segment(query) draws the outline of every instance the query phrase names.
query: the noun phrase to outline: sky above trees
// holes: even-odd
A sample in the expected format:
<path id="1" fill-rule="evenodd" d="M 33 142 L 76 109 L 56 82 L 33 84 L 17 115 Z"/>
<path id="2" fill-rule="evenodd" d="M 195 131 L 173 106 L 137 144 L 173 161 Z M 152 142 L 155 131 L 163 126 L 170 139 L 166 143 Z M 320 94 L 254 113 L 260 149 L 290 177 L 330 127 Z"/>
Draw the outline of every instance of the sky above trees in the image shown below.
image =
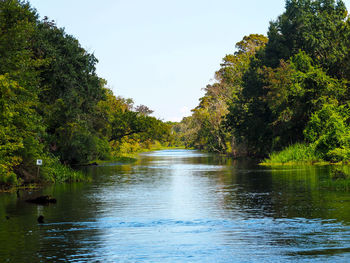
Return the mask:
<path id="1" fill-rule="evenodd" d="M 99 60 L 97 67 L 97 74 L 106 79 L 110 88 L 118 95 L 128 98 L 133 98 L 136 105 L 143 104 L 154 110 L 153 115 L 164 120 L 179 121 L 183 117 L 190 114 L 190 110 L 198 104 L 198 99 L 204 95 L 203 89 L 209 83 L 213 83 L 213 74 L 220 64 L 222 57 L 226 54 L 233 53 L 235 43 L 239 41 L 245 36 L 253 33 L 266 34 L 270 20 L 276 19 L 284 10 L 285 0 L 271 0 L 267 1 L 255 0 L 240 1 L 236 0 L 194 0 L 190 1 L 180 0 L 175 1 L 153 0 L 146 1 L 140 0 L 104 0 L 100 1 L 90 0 L 30 0 L 31 5 L 36 8 L 41 17 L 47 16 L 56 22 L 59 27 L 64 27 L 67 33 L 73 35 L 78 38 L 83 47 L 94 54 Z M 345 0 L 346 7 L 350 8 L 350 0 Z"/>

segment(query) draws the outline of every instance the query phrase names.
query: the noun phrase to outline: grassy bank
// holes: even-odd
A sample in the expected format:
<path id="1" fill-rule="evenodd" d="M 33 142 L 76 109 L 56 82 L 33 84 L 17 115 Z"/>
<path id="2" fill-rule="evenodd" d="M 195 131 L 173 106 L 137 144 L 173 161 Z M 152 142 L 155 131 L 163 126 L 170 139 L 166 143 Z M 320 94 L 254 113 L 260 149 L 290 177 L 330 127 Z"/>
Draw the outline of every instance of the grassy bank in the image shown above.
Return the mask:
<path id="1" fill-rule="evenodd" d="M 319 185 L 323 188 L 336 191 L 350 191 L 350 166 L 347 160 L 336 162 L 327 161 L 322 159 L 321 154 L 318 154 L 314 147 L 304 144 L 296 144 L 290 146 L 279 152 L 270 154 L 269 157 L 261 162 L 260 165 L 269 166 L 275 166 L 286 165 L 290 166 L 295 165 L 330 165 L 329 175 L 329 179 L 321 181 Z"/>
<path id="2" fill-rule="evenodd" d="M 265 159 L 259 164 L 264 165 L 286 165 L 307 164 L 325 164 L 329 162 L 325 162 L 317 152 L 314 147 L 305 144 L 297 143 L 286 148 L 279 152 L 271 153 L 268 158 Z"/>
<path id="3" fill-rule="evenodd" d="M 38 167 L 33 167 L 27 174 L 26 178 L 17 177 L 15 173 L 0 176 L 0 191 L 14 191 L 18 189 L 30 189 L 35 188 L 52 183 L 80 182 L 83 181 L 91 181 L 91 178 L 86 176 L 83 172 L 79 170 L 82 166 L 97 165 L 102 165 L 106 163 L 114 163 L 117 165 L 130 164 L 135 163 L 138 159 L 138 154 L 152 151 L 172 149 L 182 149 L 182 147 L 173 147 L 165 146 L 157 142 L 147 145 L 147 149 L 141 145 L 129 144 L 123 145 L 119 148 L 120 152 L 115 152 L 113 156 L 106 160 L 94 160 L 86 164 L 74 166 L 75 170 L 69 166 L 60 163 L 58 159 L 52 156 L 42 156 L 43 163 L 38 172 Z"/>
<path id="4" fill-rule="evenodd" d="M 325 165 L 329 164 L 336 165 L 349 165 L 350 156 L 349 155 L 349 149 L 345 147 L 341 148 L 337 148 L 333 150 L 328 151 L 325 153 L 319 152 L 313 144 L 297 143 L 286 148 L 279 152 L 275 152 L 270 154 L 268 158 L 264 159 L 259 165 L 297 165 L 301 164 L 316 165 Z"/>
<path id="5" fill-rule="evenodd" d="M 272 165 L 291 164 L 289 165 L 296 164 L 311 164 L 318 163 L 323 161 L 317 153 L 313 148 L 305 144 L 299 144 L 299 143 L 290 146 L 279 152 L 271 153 L 268 158 L 263 160 L 260 165 Z"/>
<path id="6" fill-rule="evenodd" d="M 92 179 L 86 176 L 83 172 L 74 169 L 66 165 L 60 163 L 57 159 L 45 157 L 43 160 L 43 165 L 39 167 L 36 167 L 29 172 L 27 172 L 24 178 L 16 176 L 16 174 L 12 173 L 8 175 L 4 175 L 0 176 L 0 192 L 14 191 L 18 189 L 31 189 L 40 187 L 48 184 L 55 183 L 74 182 L 89 181 Z"/>

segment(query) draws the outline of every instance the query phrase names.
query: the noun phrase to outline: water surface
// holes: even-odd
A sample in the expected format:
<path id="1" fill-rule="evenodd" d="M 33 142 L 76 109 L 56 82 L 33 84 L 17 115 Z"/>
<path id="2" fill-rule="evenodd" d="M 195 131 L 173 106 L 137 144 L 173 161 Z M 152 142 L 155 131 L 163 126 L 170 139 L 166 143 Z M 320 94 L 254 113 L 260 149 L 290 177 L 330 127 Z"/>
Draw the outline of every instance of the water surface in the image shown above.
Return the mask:
<path id="1" fill-rule="evenodd" d="M 89 168 L 87 172 L 94 177 L 93 183 L 68 184 L 51 186 L 38 191 L 9 194 L 0 194 L 0 262 L 312 262 L 350 262 L 350 195 L 346 192 L 326 190 L 322 183 L 329 179 L 329 167 L 293 167 L 265 168 L 246 162 L 238 162 L 228 158 L 187 150 L 169 150 L 143 154 L 137 163 L 130 165 L 107 165 Z M 57 198 L 57 205 L 40 206 L 27 203 L 23 200 L 43 194 Z M 36 220 L 39 215 L 45 215 L 45 223 L 40 225 Z"/>

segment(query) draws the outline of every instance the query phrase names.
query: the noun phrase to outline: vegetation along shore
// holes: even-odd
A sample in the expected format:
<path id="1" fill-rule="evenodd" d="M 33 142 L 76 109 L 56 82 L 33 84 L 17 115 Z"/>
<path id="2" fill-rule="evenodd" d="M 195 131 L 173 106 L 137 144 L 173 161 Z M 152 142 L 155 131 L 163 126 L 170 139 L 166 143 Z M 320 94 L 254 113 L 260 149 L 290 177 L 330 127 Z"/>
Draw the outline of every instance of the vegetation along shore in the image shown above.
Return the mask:
<path id="1" fill-rule="evenodd" d="M 287 0 L 284 13 L 271 22 L 266 35 L 249 34 L 236 44 L 236 51 L 225 56 L 220 67 L 215 73 L 215 82 L 206 86 L 204 95 L 190 116 L 177 123 L 165 122 L 151 116 L 152 112 L 146 105 L 134 105 L 133 100 L 116 96 L 108 86 L 107 81 L 96 75 L 97 58 L 80 46 L 79 41 L 46 17 L 40 20 L 36 11 L 28 2 L 15 0 L 0 1 L 0 166 L 0 184 L 4 186 L 29 184 L 35 182 L 58 182 L 84 180 L 84 174 L 71 168 L 84 164 L 115 159 L 148 149 L 180 146 L 239 157 L 259 157 L 264 165 L 295 163 L 347 163 L 350 158 L 350 21 L 346 7 L 342 1 L 308 0 Z M 36 159 L 41 159 L 43 163 L 39 174 Z"/>
<path id="2" fill-rule="evenodd" d="M 236 51 L 223 57 L 221 66 L 215 73 L 216 82 L 207 86 L 198 106 L 193 111 L 192 116 L 185 118 L 176 127 L 184 144 L 199 149 L 241 157 L 251 156 L 260 158 L 264 164 L 327 163 L 347 163 L 350 158 L 350 82 L 350 21 L 346 7 L 342 1 L 308 0 L 286 0 L 284 13 L 271 22 L 266 36 L 254 34 L 245 37 L 236 44 Z"/>
<path id="3" fill-rule="evenodd" d="M 172 125 L 149 115 L 153 112 L 145 105 L 134 106 L 133 100 L 116 96 L 108 87 L 107 82 L 96 74 L 96 57 L 81 47 L 79 41 L 46 17 L 41 21 L 36 11 L 28 2 L 13 0 L 0 1 L 0 148 L 0 185 L 5 188 L 36 183 L 73 181 L 87 180 L 81 172 L 72 168 L 98 160 L 114 160 L 142 150 L 176 145 L 171 130 Z M 36 163 L 37 159 L 43 160 L 39 171 Z"/>

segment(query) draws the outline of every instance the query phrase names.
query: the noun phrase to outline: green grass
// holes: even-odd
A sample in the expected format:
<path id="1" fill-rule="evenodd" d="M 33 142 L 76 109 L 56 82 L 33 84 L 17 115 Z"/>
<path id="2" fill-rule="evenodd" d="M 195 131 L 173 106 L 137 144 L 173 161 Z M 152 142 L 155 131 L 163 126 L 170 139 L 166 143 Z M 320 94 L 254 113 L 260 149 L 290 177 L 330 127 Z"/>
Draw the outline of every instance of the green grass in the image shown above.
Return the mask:
<path id="1" fill-rule="evenodd" d="M 27 189 L 36 188 L 49 183 L 79 182 L 85 181 L 83 182 L 91 181 L 91 178 L 87 176 L 81 171 L 75 170 L 70 167 L 60 163 L 57 158 L 50 156 L 43 156 L 43 164 L 39 170 L 31 170 L 32 178 L 31 182 L 26 182 L 21 178 L 13 174 L 13 179 L 5 181 L 0 179 L 0 192 L 9 191 L 14 191 L 18 189 Z"/>
<path id="2" fill-rule="evenodd" d="M 48 163 L 42 167 L 40 175 L 40 180 L 46 182 L 52 182 L 56 183 L 63 182 L 71 182 L 90 181 L 91 179 L 85 175 L 82 171 L 72 169 L 72 168 L 63 164 L 61 164 L 58 160 L 54 160 L 50 159 L 52 160 L 48 160 Z"/>
<path id="3" fill-rule="evenodd" d="M 308 145 L 300 143 L 292 145 L 279 152 L 273 153 L 269 155 L 269 157 L 261 162 L 261 165 L 270 165 L 291 164 L 313 164 L 318 163 L 322 165 L 323 161 L 314 149 L 314 148 Z"/>

